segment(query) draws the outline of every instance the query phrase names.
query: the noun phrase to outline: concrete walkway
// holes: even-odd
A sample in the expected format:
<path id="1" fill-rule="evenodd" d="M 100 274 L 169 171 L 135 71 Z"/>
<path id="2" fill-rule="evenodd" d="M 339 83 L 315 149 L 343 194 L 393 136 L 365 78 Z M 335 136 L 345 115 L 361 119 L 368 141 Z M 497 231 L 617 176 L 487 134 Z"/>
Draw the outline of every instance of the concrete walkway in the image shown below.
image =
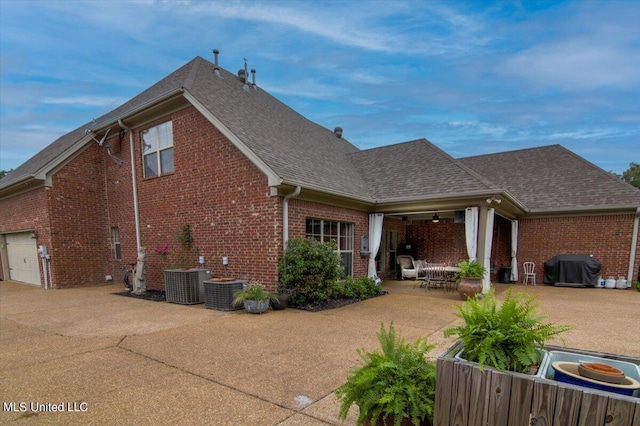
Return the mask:
<path id="1" fill-rule="evenodd" d="M 147 424 L 286 425 L 340 425 L 334 391 L 344 381 L 350 368 L 359 364 L 356 348 L 377 349 L 376 334 L 382 323 L 394 322 L 399 333 L 409 341 L 426 335 L 439 347 L 433 354 L 434 359 L 454 342 L 443 337 L 442 329 L 456 321 L 454 306 L 462 304 L 456 293 L 414 288 L 411 282 L 384 282 L 388 295 L 338 309 L 315 313 L 290 309 L 254 316 L 243 311 L 225 312 L 205 309 L 203 305 L 187 306 L 139 300 L 113 295 L 122 289 L 117 285 L 61 290 L 46 290 L 10 282 L 0 282 L 0 398 L 3 403 L 0 424 Z M 577 327 L 564 335 L 568 347 L 640 356 L 637 324 L 640 311 L 640 294 L 634 290 L 578 289 L 518 285 L 516 289 L 538 295 L 542 310 L 552 321 Z M 344 425 L 355 425 L 355 408 Z M 509 286 L 497 285 L 499 294 Z M 61 406 L 65 412 L 51 412 Z"/>

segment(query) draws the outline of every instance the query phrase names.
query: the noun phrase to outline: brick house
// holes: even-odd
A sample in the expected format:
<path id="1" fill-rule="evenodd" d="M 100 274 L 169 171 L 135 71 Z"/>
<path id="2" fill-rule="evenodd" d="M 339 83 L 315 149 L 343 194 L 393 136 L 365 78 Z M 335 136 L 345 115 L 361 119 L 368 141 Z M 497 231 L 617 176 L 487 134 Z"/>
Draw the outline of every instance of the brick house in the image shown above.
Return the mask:
<path id="1" fill-rule="evenodd" d="M 278 280 L 277 264 L 288 238 L 307 236 L 338 241 L 345 271 L 357 277 L 372 274 L 373 256 L 360 250 L 365 236 L 373 248 L 380 243 L 376 261 L 379 276 L 395 276 L 395 256 L 406 251 L 421 259 L 454 263 L 469 257 L 467 234 L 471 217 L 475 224 L 476 256 L 489 266 L 512 265 L 512 248 L 518 247 L 515 262 L 534 260 L 542 283 L 542 262 L 559 253 L 592 254 L 603 263 L 602 274 L 633 278 L 640 260 L 637 242 L 640 213 L 640 191 L 558 145 L 491 155 L 455 159 L 424 139 L 361 151 L 342 137 L 341 129 L 329 130 L 306 119 L 258 87 L 253 79 L 229 73 L 215 64 L 198 57 L 113 111 L 59 138 L 0 181 L 0 278 L 55 288 L 101 284 L 110 278 L 119 282 L 129 264 L 135 261 L 138 246 L 147 248 L 147 287 L 163 288 L 163 269 L 178 265 L 181 250 L 175 236 L 189 223 L 197 252 L 190 253 L 184 266 L 197 268 L 199 255 L 213 274 L 258 280 L 273 290 Z M 154 252 L 167 245 L 167 259 Z M 48 257 L 41 259 L 36 248 L 43 246 Z"/>

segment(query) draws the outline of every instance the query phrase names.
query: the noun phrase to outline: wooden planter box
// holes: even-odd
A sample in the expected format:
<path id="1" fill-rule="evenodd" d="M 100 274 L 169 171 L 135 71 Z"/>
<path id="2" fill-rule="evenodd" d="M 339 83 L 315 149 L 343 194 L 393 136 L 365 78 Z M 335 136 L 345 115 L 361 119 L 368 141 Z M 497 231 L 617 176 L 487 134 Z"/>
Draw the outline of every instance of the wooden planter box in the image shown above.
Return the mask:
<path id="1" fill-rule="evenodd" d="M 591 425 L 604 426 L 640 426 L 640 398 L 631 397 L 603 391 L 576 386 L 538 377 L 516 373 L 505 373 L 489 368 L 480 371 L 477 364 L 454 358 L 455 354 L 462 348 L 461 343 L 457 343 L 437 360 L 437 378 L 434 426 L 448 426 L 452 425 L 465 426 L 487 425 L 498 426 L 536 425 L 583 426 Z M 548 350 L 558 350 L 602 357 L 640 364 L 640 359 L 636 358 L 556 347 L 548 346 Z"/>

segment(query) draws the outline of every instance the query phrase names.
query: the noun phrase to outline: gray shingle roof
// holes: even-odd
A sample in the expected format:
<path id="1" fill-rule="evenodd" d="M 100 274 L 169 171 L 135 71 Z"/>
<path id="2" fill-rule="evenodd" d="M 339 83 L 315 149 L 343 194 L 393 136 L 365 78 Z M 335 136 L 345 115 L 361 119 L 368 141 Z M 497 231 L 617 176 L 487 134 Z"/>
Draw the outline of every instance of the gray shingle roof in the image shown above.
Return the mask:
<path id="1" fill-rule="evenodd" d="M 0 181 L 0 190 L 45 171 L 60 158 L 72 153 L 86 138 L 84 129 L 105 127 L 152 102 L 182 89 L 235 136 L 239 142 L 285 183 L 292 184 L 371 202 L 387 202 L 470 194 L 486 191 L 507 191 L 532 211 L 545 211 L 572 208 L 619 206 L 640 206 L 640 191 L 614 177 L 560 146 L 554 146 L 465 158 L 456 160 L 424 139 L 361 151 L 345 139 L 336 137 L 333 132 L 307 119 L 258 87 L 247 92 L 238 77 L 222 69 L 218 78 L 214 73 L 214 65 L 198 56 L 179 69 L 119 107 L 99 118 L 59 138 Z"/>
<path id="2" fill-rule="evenodd" d="M 541 147 L 463 158 L 458 160 L 495 184 L 508 190 L 532 212 L 537 212 L 572 209 L 607 208 L 619 207 L 634 208 L 640 207 L 640 190 L 622 181 L 579 156 L 559 145 Z"/>
<path id="3" fill-rule="evenodd" d="M 412 141 L 380 147 L 349 154 L 353 165 L 363 177 L 371 191 L 372 196 L 379 201 L 390 201 L 396 199 L 410 199 L 455 194 L 462 195 L 480 191 L 498 190 L 498 188 L 466 168 L 449 155 L 425 139 Z"/>

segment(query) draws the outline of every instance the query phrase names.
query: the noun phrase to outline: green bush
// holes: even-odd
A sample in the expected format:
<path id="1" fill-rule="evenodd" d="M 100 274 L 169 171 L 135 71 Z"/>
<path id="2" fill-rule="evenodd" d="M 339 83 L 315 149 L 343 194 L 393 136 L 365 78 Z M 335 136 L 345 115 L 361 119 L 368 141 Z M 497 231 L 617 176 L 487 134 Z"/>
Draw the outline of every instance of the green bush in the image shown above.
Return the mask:
<path id="1" fill-rule="evenodd" d="M 390 415 L 394 417 L 393 426 L 399 426 L 404 418 L 410 418 L 413 425 L 419 426 L 426 419 L 432 421 L 435 397 L 436 375 L 436 366 L 434 362 L 426 360 L 425 355 L 436 346 L 429 344 L 427 338 L 421 338 L 412 344 L 405 343 L 404 339 L 397 336 L 392 322 L 387 333 L 383 323 L 377 335 L 383 351 L 365 352 L 358 350 L 358 354 L 365 364 L 351 371 L 346 382 L 337 389 L 336 393 L 341 402 L 339 417 L 344 421 L 351 406 L 355 403 L 360 409 L 358 425 L 362 425 L 368 418 L 374 425 L 380 417 L 386 423 Z"/>
<path id="2" fill-rule="evenodd" d="M 363 300 L 383 294 L 382 287 L 371 278 L 364 277 L 355 279 L 349 275 L 343 282 L 337 284 L 335 291 L 336 296 L 351 299 L 356 299 Z"/>
<path id="3" fill-rule="evenodd" d="M 327 301 L 333 294 L 337 280 L 343 277 L 344 272 L 341 266 L 341 256 L 336 252 L 337 246 L 335 240 L 323 243 L 311 238 L 296 238 L 288 241 L 288 246 L 279 264 L 280 289 L 291 294 L 289 305 L 301 307 L 317 305 Z"/>
<path id="4" fill-rule="evenodd" d="M 464 320 L 464 324 L 446 329 L 444 333 L 446 338 L 454 334 L 462 340 L 464 347 L 463 357 L 468 361 L 477 362 L 481 370 L 486 365 L 504 371 L 528 373 L 532 366 L 540 362 L 537 348 L 541 347 L 551 338 L 571 328 L 572 327 L 542 322 L 546 317 L 536 313 L 539 303 L 535 303 L 536 297 L 522 293 L 514 295 L 511 287 L 505 294 L 505 301 L 498 307 L 494 290 L 490 291 L 482 297 L 471 298 L 458 307 L 459 312 L 455 315 Z"/>

